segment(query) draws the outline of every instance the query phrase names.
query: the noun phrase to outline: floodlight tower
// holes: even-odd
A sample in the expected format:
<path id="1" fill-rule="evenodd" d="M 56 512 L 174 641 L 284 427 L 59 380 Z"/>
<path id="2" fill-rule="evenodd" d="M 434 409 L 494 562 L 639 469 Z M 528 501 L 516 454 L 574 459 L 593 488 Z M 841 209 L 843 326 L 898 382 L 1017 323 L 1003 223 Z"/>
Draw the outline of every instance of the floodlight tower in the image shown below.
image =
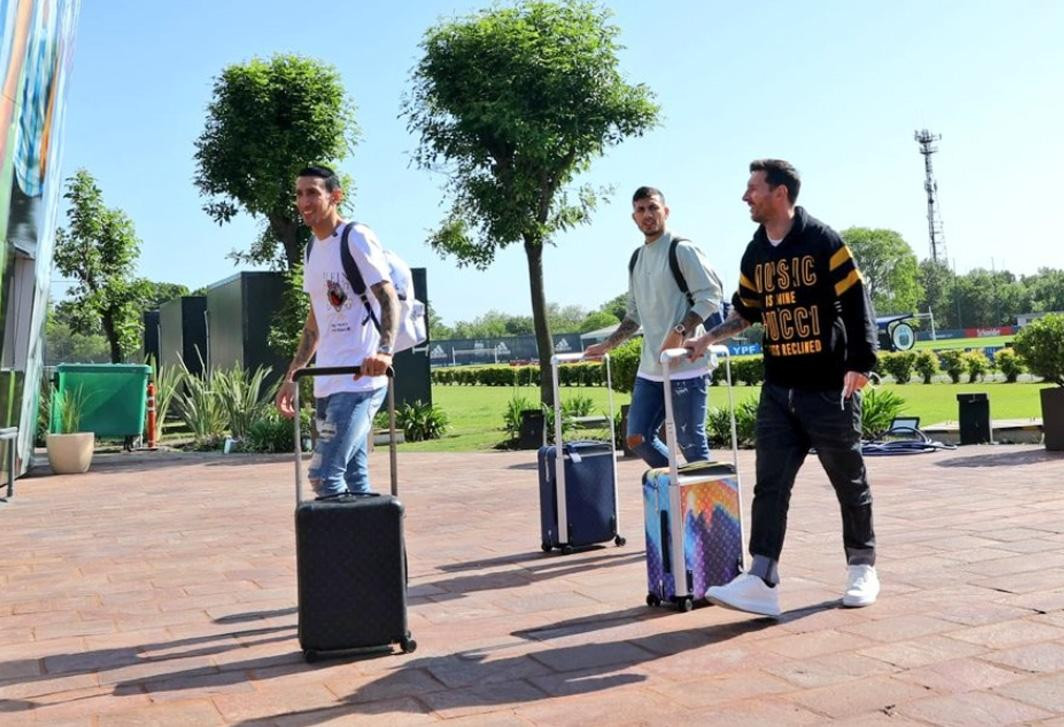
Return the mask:
<path id="1" fill-rule="evenodd" d="M 931 257 L 932 261 L 945 263 L 947 259 L 941 219 L 939 215 L 937 185 L 933 173 L 931 155 L 939 150 L 933 143 L 941 139 L 941 134 L 932 134 L 926 129 L 914 131 L 914 138 L 920 146 L 920 153 L 924 156 L 925 164 L 925 181 L 924 186 L 927 197 L 927 214 Z"/>

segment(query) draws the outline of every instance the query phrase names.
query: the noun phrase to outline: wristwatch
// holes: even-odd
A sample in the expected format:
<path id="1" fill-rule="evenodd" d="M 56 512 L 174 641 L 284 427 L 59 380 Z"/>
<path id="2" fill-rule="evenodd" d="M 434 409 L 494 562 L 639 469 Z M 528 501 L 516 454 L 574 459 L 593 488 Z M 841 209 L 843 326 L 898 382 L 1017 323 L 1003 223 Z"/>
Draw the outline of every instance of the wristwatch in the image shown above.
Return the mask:
<path id="1" fill-rule="evenodd" d="M 392 346 L 387 344 L 382 344 L 377 346 L 377 353 L 387 355 L 393 355 Z"/>

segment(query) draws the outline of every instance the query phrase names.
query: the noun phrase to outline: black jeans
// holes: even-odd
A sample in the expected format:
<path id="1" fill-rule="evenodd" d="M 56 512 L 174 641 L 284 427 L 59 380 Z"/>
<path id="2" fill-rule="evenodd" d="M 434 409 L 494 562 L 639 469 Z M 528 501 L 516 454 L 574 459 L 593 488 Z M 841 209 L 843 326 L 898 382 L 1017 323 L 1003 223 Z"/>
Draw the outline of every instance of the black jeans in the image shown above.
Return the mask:
<path id="1" fill-rule="evenodd" d="M 841 391 L 809 391 L 766 384 L 762 388 L 756 423 L 756 473 L 749 549 L 752 556 L 760 555 L 778 562 L 784 540 L 790 496 L 797 473 L 810 449 L 814 448 L 835 490 L 841 510 L 845 553 L 849 565 L 875 564 L 875 540 L 872 521 L 872 499 L 861 449 L 861 394 L 856 394 L 842 404 Z"/>

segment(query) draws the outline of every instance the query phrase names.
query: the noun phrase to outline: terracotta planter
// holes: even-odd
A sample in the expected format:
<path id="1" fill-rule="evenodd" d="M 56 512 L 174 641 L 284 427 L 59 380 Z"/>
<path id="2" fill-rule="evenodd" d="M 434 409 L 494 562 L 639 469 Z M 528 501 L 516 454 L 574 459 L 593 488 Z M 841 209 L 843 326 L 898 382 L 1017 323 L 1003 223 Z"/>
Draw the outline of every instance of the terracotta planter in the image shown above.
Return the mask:
<path id="1" fill-rule="evenodd" d="M 46 441 L 49 462 L 54 473 L 59 474 L 85 473 L 90 467 L 93 453 L 95 436 L 93 432 L 83 432 L 68 434 L 48 434 Z"/>
<path id="2" fill-rule="evenodd" d="M 1044 442 L 1046 450 L 1064 451 L 1064 387 L 1056 386 L 1040 389 Z"/>

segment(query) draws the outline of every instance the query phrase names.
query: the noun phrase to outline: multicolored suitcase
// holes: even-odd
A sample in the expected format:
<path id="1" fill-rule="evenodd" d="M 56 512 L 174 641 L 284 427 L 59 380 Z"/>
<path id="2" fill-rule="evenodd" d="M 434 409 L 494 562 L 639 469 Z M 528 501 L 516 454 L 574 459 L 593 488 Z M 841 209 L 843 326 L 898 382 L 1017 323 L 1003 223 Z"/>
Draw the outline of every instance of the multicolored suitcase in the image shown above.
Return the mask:
<path id="1" fill-rule="evenodd" d="M 558 368 L 560 363 L 584 360 L 583 353 L 553 355 L 551 359 L 553 389 L 555 406 L 554 421 L 555 446 L 544 446 L 538 451 L 541 539 L 541 548 L 545 553 L 557 548 L 565 555 L 575 548 L 613 540 L 618 547 L 627 542 L 620 532 L 617 496 L 616 456 L 610 364 L 608 354 L 605 358 L 610 405 L 609 420 L 610 441 L 563 441 Z"/>
<path id="2" fill-rule="evenodd" d="M 708 587 L 727 583 L 743 570 L 742 506 L 729 352 L 726 346 L 712 346 L 711 357 L 724 356 L 731 417 L 733 463 L 695 462 L 680 468 L 677 463 L 677 446 L 671 396 L 665 396 L 667 442 L 669 453 L 669 467 L 649 469 L 643 477 L 647 573 L 647 601 L 648 606 L 673 605 L 687 612 L 704 599 Z M 685 349 L 669 349 L 662 354 L 666 391 L 670 386 L 670 361 L 686 355 Z"/>

